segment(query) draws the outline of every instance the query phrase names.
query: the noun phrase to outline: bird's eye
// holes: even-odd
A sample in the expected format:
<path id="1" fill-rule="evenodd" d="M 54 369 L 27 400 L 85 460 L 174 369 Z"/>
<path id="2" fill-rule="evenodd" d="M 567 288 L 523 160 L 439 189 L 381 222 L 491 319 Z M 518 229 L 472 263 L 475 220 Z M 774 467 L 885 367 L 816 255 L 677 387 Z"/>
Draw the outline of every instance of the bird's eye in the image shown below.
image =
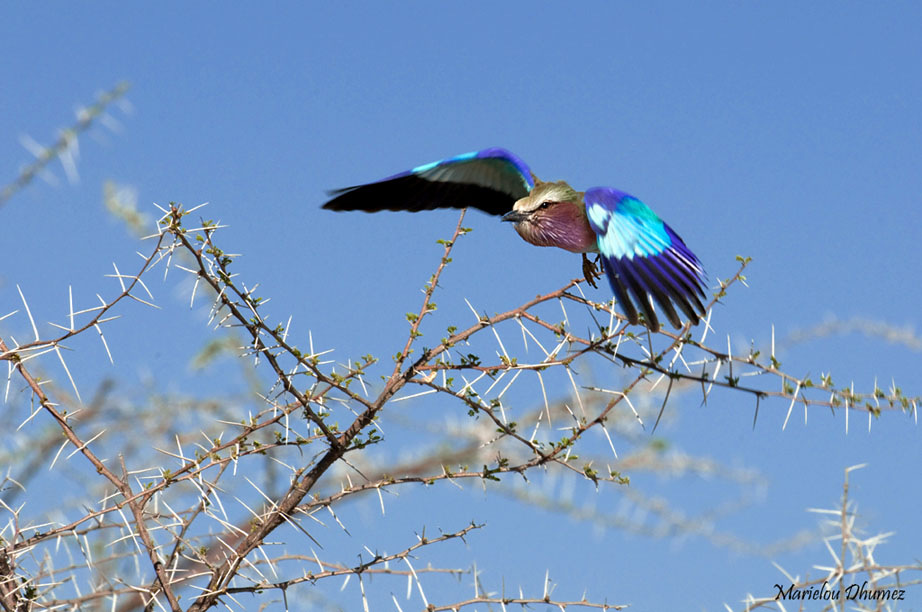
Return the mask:
<path id="1" fill-rule="evenodd" d="M 539 207 L 539 209 L 546 209 L 551 206 L 552 202 L 548 201 L 544 201 Z"/>

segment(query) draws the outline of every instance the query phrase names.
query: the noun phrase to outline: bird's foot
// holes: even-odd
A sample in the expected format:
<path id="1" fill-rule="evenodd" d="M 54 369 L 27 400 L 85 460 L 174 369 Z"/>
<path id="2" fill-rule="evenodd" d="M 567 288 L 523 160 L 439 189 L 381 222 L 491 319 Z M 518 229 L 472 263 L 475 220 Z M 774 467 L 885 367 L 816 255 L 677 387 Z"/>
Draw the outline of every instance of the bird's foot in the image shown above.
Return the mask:
<path id="1" fill-rule="evenodd" d="M 585 253 L 582 253 L 582 268 L 584 277 L 587 283 L 594 288 L 598 288 L 595 279 L 597 278 L 601 278 L 602 274 L 598 265 L 601 261 L 601 255 L 598 256 L 595 263 L 590 260 Z"/>

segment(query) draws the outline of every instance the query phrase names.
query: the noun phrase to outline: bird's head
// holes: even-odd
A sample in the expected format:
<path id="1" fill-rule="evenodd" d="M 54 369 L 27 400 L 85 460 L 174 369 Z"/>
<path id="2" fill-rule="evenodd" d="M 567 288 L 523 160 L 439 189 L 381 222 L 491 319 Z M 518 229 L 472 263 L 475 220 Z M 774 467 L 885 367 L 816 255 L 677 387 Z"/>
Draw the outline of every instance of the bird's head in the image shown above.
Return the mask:
<path id="1" fill-rule="evenodd" d="M 565 202 L 580 203 L 580 194 L 562 180 L 557 182 L 539 182 L 527 196 L 516 201 L 511 211 L 502 217 L 503 221 L 513 222 L 517 224 L 525 222 L 533 224 L 539 224 L 543 221 L 553 217 L 554 209 L 560 204 Z"/>
<path id="2" fill-rule="evenodd" d="M 502 221 L 513 222 L 516 230 L 524 240 L 539 246 L 558 246 L 571 250 L 577 250 L 570 242 L 577 233 L 582 233 L 583 227 L 587 225 L 581 195 L 564 181 L 538 183 L 527 196 L 516 201 L 511 211 L 502 217 Z"/>

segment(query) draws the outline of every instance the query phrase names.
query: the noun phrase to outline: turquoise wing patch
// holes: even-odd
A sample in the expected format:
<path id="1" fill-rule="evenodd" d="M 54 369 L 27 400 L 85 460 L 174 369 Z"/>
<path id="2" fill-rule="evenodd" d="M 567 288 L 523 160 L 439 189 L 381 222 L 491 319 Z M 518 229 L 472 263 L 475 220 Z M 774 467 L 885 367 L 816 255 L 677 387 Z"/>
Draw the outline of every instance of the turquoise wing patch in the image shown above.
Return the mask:
<path id="1" fill-rule="evenodd" d="M 597 236 L 597 245 L 603 259 L 603 267 L 618 302 L 632 325 L 639 322 L 638 310 L 642 312 L 651 330 L 658 331 L 660 326 L 654 302 L 676 329 L 682 326 L 676 307 L 693 323 L 697 324 L 706 312 L 701 300 L 705 295 L 703 288 L 704 271 L 698 259 L 679 236 L 648 207 L 637 198 L 613 188 L 597 187 L 585 191 L 585 202 L 588 219 Z"/>

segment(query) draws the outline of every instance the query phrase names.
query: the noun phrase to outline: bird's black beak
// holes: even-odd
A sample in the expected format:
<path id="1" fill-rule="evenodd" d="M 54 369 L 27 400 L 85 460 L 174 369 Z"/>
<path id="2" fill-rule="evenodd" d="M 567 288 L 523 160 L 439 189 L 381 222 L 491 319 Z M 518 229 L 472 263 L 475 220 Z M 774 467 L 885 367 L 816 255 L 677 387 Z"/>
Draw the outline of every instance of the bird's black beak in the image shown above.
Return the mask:
<path id="1" fill-rule="evenodd" d="M 501 220 L 504 222 L 513 222 L 517 223 L 522 221 L 529 215 L 514 210 L 509 212 L 502 216 Z"/>

